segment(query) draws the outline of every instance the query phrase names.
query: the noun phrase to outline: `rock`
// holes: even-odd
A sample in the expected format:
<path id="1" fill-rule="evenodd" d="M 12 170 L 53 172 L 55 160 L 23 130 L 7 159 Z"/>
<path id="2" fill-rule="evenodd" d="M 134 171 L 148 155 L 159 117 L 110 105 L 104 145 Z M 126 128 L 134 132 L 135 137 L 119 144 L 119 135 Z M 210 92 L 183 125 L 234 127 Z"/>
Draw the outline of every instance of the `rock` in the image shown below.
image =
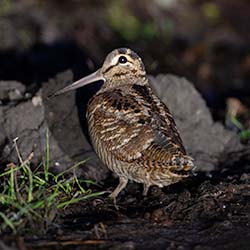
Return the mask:
<path id="1" fill-rule="evenodd" d="M 3 144 L 0 160 L 18 163 L 19 161 L 13 143 L 14 138 L 18 138 L 17 145 L 24 161 L 33 151 L 34 155 L 30 162 L 36 166 L 45 161 L 46 143 L 47 145 L 46 130 L 49 134 L 50 166 L 56 172 L 65 170 L 77 164 L 81 164 L 76 170 L 77 173 L 82 175 L 86 178 L 98 180 L 102 179 L 106 177 L 107 169 L 100 166 L 102 165 L 91 148 L 91 146 L 87 143 L 80 126 L 73 92 L 68 95 L 61 96 L 56 99 L 48 99 L 47 92 L 51 90 L 51 85 L 55 88 L 60 88 L 60 84 L 64 85 L 72 82 L 72 73 L 69 71 L 58 75 L 55 79 L 48 82 L 43 89 L 40 89 L 32 99 L 25 102 L 20 103 L 15 106 L 4 106 L 0 111 L 2 113 L 0 123 L 3 127 L 3 132 L 0 137 L 0 145 Z"/>
<path id="2" fill-rule="evenodd" d="M 173 115 L 187 151 L 195 160 L 195 164 L 198 171 L 210 171 L 215 170 L 225 165 L 225 161 L 230 154 L 234 154 L 236 157 L 230 157 L 230 162 L 233 163 L 239 160 L 236 154 L 240 154 L 243 151 L 249 151 L 240 143 L 239 136 L 235 133 L 225 129 L 222 124 L 213 121 L 211 114 L 203 99 L 191 83 L 184 78 L 179 77 L 172 75 L 159 75 L 156 77 L 150 77 L 151 86 L 164 103 L 167 105 Z"/>
<path id="3" fill-rule="evenodd" d="M 31 100 L 28 101 L 22 102 L 15 106 L 4 106 L 3 113 L 4 122 L 3 124 L 4 130 L 8 139 L 8 143 L 4 147 L 1 158 L 5 160 L 10 161 L 17 163 L 18 161 L 17 155 L 13 146 L 13 141 L 15 138 L 19 138 L 18 142 L 18 146 L 21 154 L 24 160 L 25 160 L 32 151 L 34 151 L 34 157 L 31 162 L 38 165 L 42 159 L 42 150 L 40 138 L 39 134 L 42 129 L 45 130 L 44 123 L 44 113 L 42 105 L 36 106 L 33 105 Z M 37 95 L 40 95 L 40 91 Z"/>
<path id="4" fill-rule="evenodd" d="M 53 79 L 43 85 L 43 98 L 45 110 L 45 119 L 52 134 L 64 155 L 66 155 L 75 163 L 85 160 L 87 160 L 84 166 L 80 168 L 83 175 L 89 178 L 97 180 L 104 179 L 108 171 L 99 160 L 88 141 L 86 136 L 87 132 L 86 126 L 83 131 L 81 127 L 80 120 L 86 116 L 84 111 L 80 113 L 79 112 L 76 105 L 76 95 L 75 91 L 70 92 L 56 97 L 48 98 L 48 96 L 54 93 L 58 90 L 73 82 L 73 75 L 71 71 L 67 71 L 57 75 L 54 80 Z M 59 161 L 63 165 L 65 164 L 63 158 Z M 85 99 L 85 106 L 86 104 L 86 97 Z"/>
<path id="5" fill-rule="evenodd" d="M 4 122 L 3 111 L 3 107 L 0 106 L 0 154 L 1 152 L 2 151 L 4 146 L 5 146 L 7 138 L 6 134 L 4 130 Z"/>
<path id="6" fill-rule="evenodd" d="M 26 88 L 22 83 L 14 81 L 0 81 L 0 101 L 3 102 L 7 102 L 11 101 L 13 102 L 22 100 L 26 96 L 24 96 Z"/>

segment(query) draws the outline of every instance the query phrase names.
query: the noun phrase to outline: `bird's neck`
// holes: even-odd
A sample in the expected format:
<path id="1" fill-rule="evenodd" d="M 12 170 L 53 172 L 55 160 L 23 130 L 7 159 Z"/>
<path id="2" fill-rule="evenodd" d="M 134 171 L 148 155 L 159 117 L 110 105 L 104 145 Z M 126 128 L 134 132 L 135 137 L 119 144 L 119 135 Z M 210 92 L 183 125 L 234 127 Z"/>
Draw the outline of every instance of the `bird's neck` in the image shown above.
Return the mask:
<path id="1" fill-rule="evenodd" d="M 107 91 L 105 90 L 110 90 L 116 88 L 127 86 L 131 86 L 135 84 L 144 86 L 149 84 L 148 78 L 145 75 L 144 77 L 138 78 L 129 77 L 117 79 L 111 79 L 106 81 L 102 86 L 100 90 L 100 92 Z"/>

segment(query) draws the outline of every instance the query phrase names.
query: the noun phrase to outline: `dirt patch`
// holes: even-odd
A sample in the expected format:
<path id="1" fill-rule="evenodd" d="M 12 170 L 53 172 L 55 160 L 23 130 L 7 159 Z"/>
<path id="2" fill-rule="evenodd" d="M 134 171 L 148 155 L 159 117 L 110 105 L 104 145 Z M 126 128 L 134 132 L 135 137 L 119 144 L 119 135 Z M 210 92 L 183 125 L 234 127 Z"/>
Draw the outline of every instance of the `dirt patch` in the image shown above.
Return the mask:
<path id="1" fill-rule="evenodd" d="M 215 172 L 212 179 L 201 175 L 163 189 L 154 187 L 150 189 L 149 197 L 141 196 L 142 187 L 138 184 L 129 184 L 126 190 L 122 192 L 115 207 L 108 197 L 86 201 L 63 212 L 60 216 L 60 226 L 53 227 L 48 234 L 43 237 L 26 236 L 15 241 L 17 245 L 23 245 L 30 249 L 85 249 L 210 249 L 248 249 L 250 238 L 250 173 L 250 165 L 242 165 L 226 173 Z M 103 189 L 112 190 L 116 183 L 104 183 Z M 8 243 L 14 237 L 6 236 L 5 239 Z"/>

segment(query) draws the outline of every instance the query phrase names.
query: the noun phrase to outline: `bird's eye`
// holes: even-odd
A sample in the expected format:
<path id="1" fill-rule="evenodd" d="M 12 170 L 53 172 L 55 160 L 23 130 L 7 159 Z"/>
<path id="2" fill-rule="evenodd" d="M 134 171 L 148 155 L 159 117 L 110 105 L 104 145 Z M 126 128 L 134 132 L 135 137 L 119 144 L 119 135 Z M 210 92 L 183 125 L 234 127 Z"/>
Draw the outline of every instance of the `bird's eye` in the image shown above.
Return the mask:
<path id="1" fill-rule="evenodd" d="M 124 56 L 120 56 L 118 60 L 120 64 L 124 64 L 127 63 L 127 58 Z"/>

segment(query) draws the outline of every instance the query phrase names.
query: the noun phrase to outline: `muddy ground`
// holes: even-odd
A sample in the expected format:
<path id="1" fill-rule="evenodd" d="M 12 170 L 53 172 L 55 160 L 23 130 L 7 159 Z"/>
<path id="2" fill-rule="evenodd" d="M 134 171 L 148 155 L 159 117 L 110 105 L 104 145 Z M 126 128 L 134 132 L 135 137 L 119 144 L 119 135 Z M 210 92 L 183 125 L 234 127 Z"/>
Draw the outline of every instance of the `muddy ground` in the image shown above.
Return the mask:
<path id="1" fill-rule="evenodd" d="M 183 182 L 161 189 L 152 186 L 147 197 L 142 197 L 142 188 L 140 184 L 130 183 L 120 196 L 116 205 L 106 195 L 97 199 L 87 200 L 59 212 L 54 221 L 43 235 L 34 231 L 15 235 L 7 234 L 1 235 L 0 248 L 4 250 L 19 249 L 143 249 L 193 249 L 197 250 L 224 249 L 250 249 L 250 175 L 249 144 L 239 144 L 239 134 L 229 131 L 224 124 L 226 113 L 226 99 L 231 96 L 235 96 L 249 106 L 250 102 L 250 81 L 249 13 L 250 5 L 245 1 L 231 1 L 217 0 L 212 8 L 217 14 L 215 7 L 219 8 L 219 16 L 206 16 L 206 6 L 211 13 L 211 5 L 206 5 L 206 1 L 193 1 L 192 5 L 182 3 L 169 10 L 162 9 L 162 7 L 152 8 L 151 2 L 134 4 L 134 1 L 128 1 L 127 7 L 117 5 L 109 0 L 107 5 L 91 1 L 83 6 L 79 0 L 68 5 L 69 1 L 48 1 L 44 4 L 23 0 L 13 5 L 1 5 L 1 15 L 0 30 L 3 38 L 0 47 L 0 82 L 1 87 L 0 98 L 0 129 L 5 132 L 0 134 L 0 170 L 4 169 L 6 163 L 18 161 L 13 151 L 12 140 L 17 136 L 21 136 L 20 149 L 24 155 L 36 150 L 33 165 L 41 163 L 45 145 L 44 134 L 48 127 L 50 132 L 50 140 L 53 150 L 54 162 L 59 162 L 59 170 L 94 153 L 89 143 L 84 115 L 87 101 L 100 86 L 77 91 L 76 95 L 72 94 L 49 102 L 46 98 L 48 94 L 93 71 L 101 64 L 106 54 L 116 47 L 127 46 L 137 51 L 144 61 L 149 74 L 157 75 L 163 73 L 171 73 L 188 78 L 202 95 L 204 100 L 188 86 L 183 92 L 181 87 L 169 89 L 166 95 L 166 101 L 174 115 L 188 151 L 199 161 L 197 174 Z M 99 185 L 93 191 L 107 190 L 111 192 L 119 181 L 101 165 L 95 156 L 93 161 L 78 172 L 85 178 L 96 179 Z M 123 19 L 113 20 L 112 9 L 125 11 L 126 16 L 138 16 L 140 31 L 144 24 L 153 24 L 158 32 L 149 37 L 135 29 L 137 36 L 132 40 L 124 30 Z M 180 100 L 187 97 L 186 104 L 183 109 Z M 202 106 L 202 111 L 199 116 L 192 116 L 197 111 Z M 59 75 L 55 75 L 68 69 L 72 70 Z M 164 33 L 164 27 L 171 30 Z M 133 29 L 130 25 L 125 31 Z"/>
<path id="2" fill-rule="evenodd" d="M 215 172 L 210 178 L 200 175 L 192 178 L 183 183 L 176 184 L 161 190 L 155 187 L 151 188 L 148 197 L 141 197 L 142 187 L 138 184 L 130 184 L 117 201 L 116 208 L 109 198 L 100 198 L 84 202 L 61 213 L 58 221 L 46 235 L 38 237 L 27 234 L 25 237 L 15 237 L 8 235 L 4 236 L 4 241 L 21 249 L 203 249 L 249 249 L 250 235 L 250 198 L 250 164 L 243 164 L 223 173 Z M 117 182 L 112 177 L 107 180 L 114 184 L 106 183 L 101 189 L 112 190 Z"/>

